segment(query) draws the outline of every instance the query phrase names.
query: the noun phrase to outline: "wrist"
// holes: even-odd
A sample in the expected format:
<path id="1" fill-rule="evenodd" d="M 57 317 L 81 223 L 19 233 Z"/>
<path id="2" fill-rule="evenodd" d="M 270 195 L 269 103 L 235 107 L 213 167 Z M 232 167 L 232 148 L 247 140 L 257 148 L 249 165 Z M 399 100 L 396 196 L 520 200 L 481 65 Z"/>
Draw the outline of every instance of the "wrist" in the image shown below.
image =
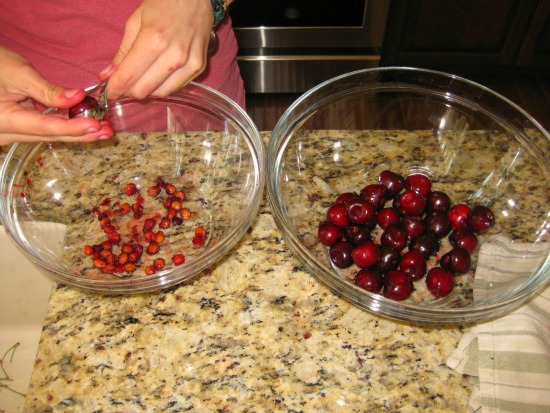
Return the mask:
<path id="1" fill-rule="evenodd" d="M 218 25 L 223 19 L 225 15 L 227 8 L 227 0 L 211 0 L 213 11 L 214 20 L 213 24 L 213 28 L 216 28 Z"/>

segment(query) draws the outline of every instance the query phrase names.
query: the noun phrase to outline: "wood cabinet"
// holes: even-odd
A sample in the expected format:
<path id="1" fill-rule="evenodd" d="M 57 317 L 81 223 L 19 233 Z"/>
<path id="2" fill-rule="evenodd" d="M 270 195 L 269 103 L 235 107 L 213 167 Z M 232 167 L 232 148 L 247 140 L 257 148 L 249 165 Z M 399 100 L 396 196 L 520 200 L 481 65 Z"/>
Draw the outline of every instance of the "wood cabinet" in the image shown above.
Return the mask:
<path id="1" fill-rule="evenodd" d="M 463 72 L 482 72 L 495 71 L 506 72 L 550 68 L 550 0 L 392 0 L 388 20 L 382 56 L 382 65 L 404 65 L 445 70 L 450 69 Z"/>

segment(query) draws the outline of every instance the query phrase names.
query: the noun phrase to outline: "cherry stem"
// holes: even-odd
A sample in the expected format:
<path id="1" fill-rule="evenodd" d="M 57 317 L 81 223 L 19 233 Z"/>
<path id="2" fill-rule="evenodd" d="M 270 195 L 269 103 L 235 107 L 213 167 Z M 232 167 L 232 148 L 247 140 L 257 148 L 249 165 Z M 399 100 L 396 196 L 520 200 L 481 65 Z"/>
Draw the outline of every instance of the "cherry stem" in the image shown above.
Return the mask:
<path id="1" fill-rule="evenodd" d="M 13 358 L 16 350 L 20 343 L 16 343 L 8 349 L 0 360 L 0 369 L 3 373 L 3 377 L 0 377 L 0 388 L 3 388 L 23 397 L 27 395 L 12 388 L 7 384 L 3 382 L 9 381 L 13 381 L 13 379 L 7 372 L 4 367 L 4 362 L 11 351 L 11 354 L 9 358 L 10 363 L 13 362 Z"/>

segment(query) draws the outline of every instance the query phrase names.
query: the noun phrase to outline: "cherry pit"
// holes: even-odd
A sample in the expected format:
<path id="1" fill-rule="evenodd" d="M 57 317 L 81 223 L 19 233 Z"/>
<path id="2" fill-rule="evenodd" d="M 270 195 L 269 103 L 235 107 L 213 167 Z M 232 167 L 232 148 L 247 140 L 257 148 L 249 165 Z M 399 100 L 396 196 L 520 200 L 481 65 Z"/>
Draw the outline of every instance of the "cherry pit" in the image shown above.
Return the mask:
<path id="1" fill-rule="evenodd" d="M 106 239 L 96 244 L 84 246 L 84 254 L 91 257 L 93 266 L 105 274 L 113 274 L 123 277 L 129 277 L 143 266 L 144 275 L 152 275 L 159 271 L 163 270 L 168 263 L 159 254 L 164 247 L 170 243 L 166 233 L 171 228 L 175 228 L 197 215 L 185 206 L 186 196 L 185 190 L 165 181 L 162 177 L 158 177 L 153 185 L 142 195 L 141 190 L 136 184 L 131 182 L 123 185 L 120 196 L 124 198 L 115 202 L 108 198 L 104 199 L 99 205 L 93 207 L 91 212 L 97 215 L 97 221 Z M 204 245 L 207 237 L 207 230 L 202 226 L 196 225 L 191 238 L 191 243 L 195 248 Z M 124 217 L 131 217 L 131 233 L 123 236 L 121 229 L 116 227 L 117 218 Z M 168 260 L 175 266 L 179 266 L 185 263 L 185 254 L 176 251 Z M 145 196 L 152 199 L 160 206 L 154 211 L 145 211 L 146 200 Z"/>
<path id="2" fill-rule="evenodd" d="M 414 173 L 407 176 L 386 169 L 378 175 L 378 182 L 368 184 L 358 192 L 351 191 L 340 194 L 327 210 L 325 219 L 318 225 L 317 235 L 319 242 L 326 246 L 332 264 L 338 268 L 356 267 L 355 284 L 372 293 L 379 293 L 392 300 L 405 300 L 413 293 L 415 281 L 425 279 L 426 287 L 435 298 L 447 297 L 454 290 L 456 277 L 472 270 L 472 256 L 479 245 L 478 236 L 488 231 L 495 223 L 495 215 L 489 207 L 482 205 L 471 206 L 465 203 L 452 204 L 450 196 L 443 191 L 434 189 L 432 180 L 424 174 Z M 446 238 L 451 249 L 440 257 L 441 242 Z M 433 257 L 437 265 L 427 265 Z"/>

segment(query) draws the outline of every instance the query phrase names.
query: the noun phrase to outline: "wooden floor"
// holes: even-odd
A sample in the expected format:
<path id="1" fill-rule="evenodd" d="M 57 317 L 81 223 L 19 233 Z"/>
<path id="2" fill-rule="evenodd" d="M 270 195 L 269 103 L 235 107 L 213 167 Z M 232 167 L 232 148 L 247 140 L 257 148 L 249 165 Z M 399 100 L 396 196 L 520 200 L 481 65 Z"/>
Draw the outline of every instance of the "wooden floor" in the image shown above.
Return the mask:
<path id="1" fill-rule="evenodd" d="M 468 78 L 489 88 L 509 99 L 522 108 L 538 121 L 545 129 L 550 131 L 550 74 L 546 75 L 470 75 Z M 256 124 L 259 130 L 272 130 L 280 117 L 284 112 L 300 94 L 248 94 L 247 99 L 247 111 Z"/>

